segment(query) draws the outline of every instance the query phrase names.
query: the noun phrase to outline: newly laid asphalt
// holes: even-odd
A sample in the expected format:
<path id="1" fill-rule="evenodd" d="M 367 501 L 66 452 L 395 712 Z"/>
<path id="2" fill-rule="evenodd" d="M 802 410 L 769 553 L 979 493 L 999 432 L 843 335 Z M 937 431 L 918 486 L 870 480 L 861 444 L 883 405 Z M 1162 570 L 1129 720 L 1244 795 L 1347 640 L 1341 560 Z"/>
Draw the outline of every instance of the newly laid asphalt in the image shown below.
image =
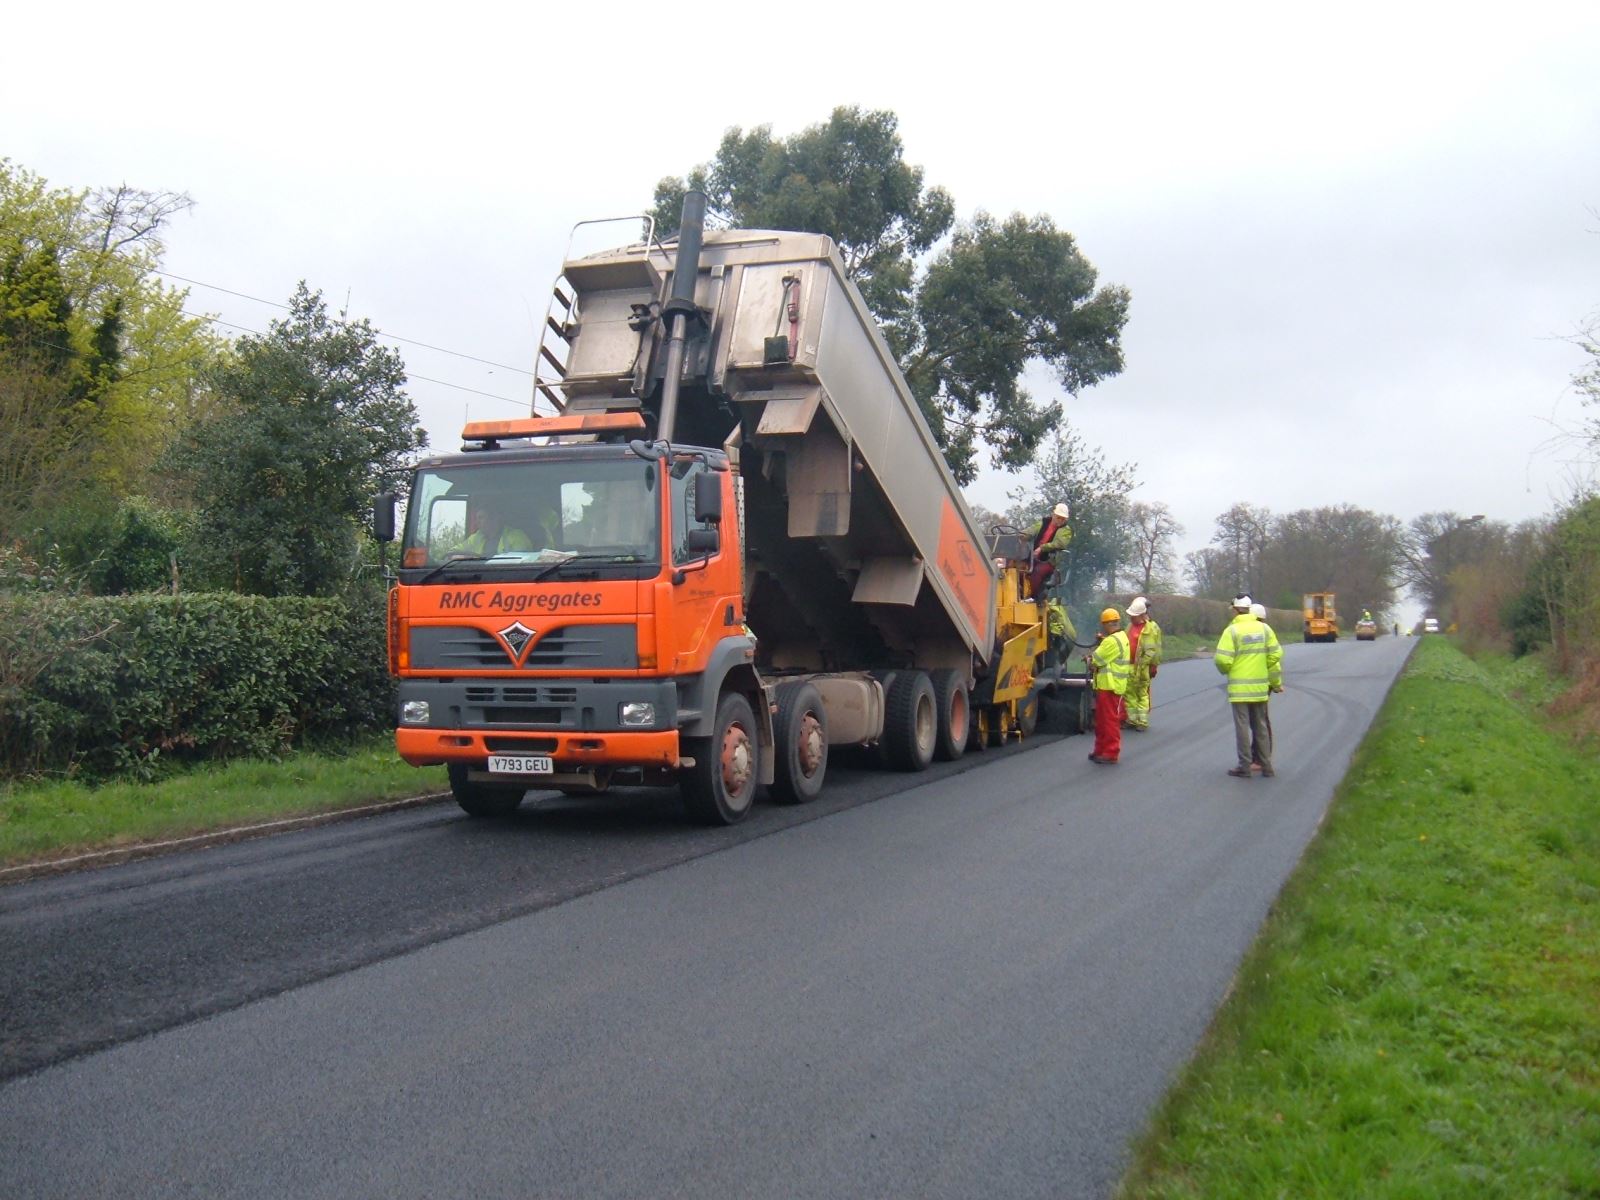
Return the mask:
<path id="1" fill-rule="evenodd" d="M 821 801 L 797 810 L 764 806 L 744 826 L 713 832 L 687 825 L 667 793 L 530 804 L 510 822 L 475 823 L 445 805 L 0 889 L 0 1196 L 1107 1196 L 1125 1162 L 1127 1144 L 1201 1036 L 1241 956 L 1311 836 L 1411 642 L 1287 646 L 1288 692 L 1273 702 L 1279 777 L 1232 780 L 1231 721 L 1210 662 L 1168 664 L 1157 679 L 1154 730 L 1127 738 L 1120 766 L 1091 765 L 1086 737 L 1048 738 L 912 776 L 840 769 Z"/>

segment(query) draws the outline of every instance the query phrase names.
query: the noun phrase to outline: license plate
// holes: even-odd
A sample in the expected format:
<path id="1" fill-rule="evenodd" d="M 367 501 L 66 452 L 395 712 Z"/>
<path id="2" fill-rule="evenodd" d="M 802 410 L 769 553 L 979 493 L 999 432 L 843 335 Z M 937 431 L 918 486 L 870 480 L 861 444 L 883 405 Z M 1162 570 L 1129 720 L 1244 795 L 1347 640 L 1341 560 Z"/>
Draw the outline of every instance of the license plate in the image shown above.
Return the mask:
<path id="1" fill-rule="evenodd" d="M 493 755 L 488 758 L 488 772 L 497 774 L 546 775 L 554 773 L 553 758 L 545 756 Z"/>

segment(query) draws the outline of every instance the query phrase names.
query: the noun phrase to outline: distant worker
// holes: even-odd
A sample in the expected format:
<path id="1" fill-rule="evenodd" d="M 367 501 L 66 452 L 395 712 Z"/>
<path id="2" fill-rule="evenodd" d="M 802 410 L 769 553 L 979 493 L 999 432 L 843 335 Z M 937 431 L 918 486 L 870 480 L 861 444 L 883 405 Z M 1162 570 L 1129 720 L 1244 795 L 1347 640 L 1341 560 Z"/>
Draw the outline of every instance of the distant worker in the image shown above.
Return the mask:
<path id="1" fill-rule="evenodd" d="M 1072 531 L 1068 523 L 1070 509 L 1067 503 L 1062 502 L 1055 505 L 1050 515 L 1037 523 L 1030 532 L 1031 553 L 1029 583 L 1029 597 L 1041 598 L 1056 571 L 1053 560 L 1055 553 L 1066 550 L 1072 539 Z"/>
<path id="2" fill-rule="evenodd" d="M 1132 663 L 1128 688 L 1125 699 L 1125 720 L 1128 728 L 1138 731 L 1148 731 L 1152 704 L 1151 684 L 1162 658 L 1162 632 L 1156 621 L 1149 614 L 1147 597 L 1137 595 L 1126 610 L 1130 620 L 1128 632 Z"/>
<path id="3" fill-rule="evenodd" d="M 1360 620 L 1369 622 L 1373 620 L 1370 610 L 1363 609 Z"/>
<path id="4" fill-rule="evenodd" d="M 1095 745 L 1089 756 L 1090 761 L 1102 765 L 1113 765 L 1119 762 L 1123 698 L 1127 690 L 1132 658 L 1127 633 L 1121 630 L 1121 618 L 1117 609 L 1108 606 L 1101 614 L 1099 640 L 1092 657 L 1093 681 L 1095 692 Z"/>
<path id="5" fill-rule="evenodd" d="M 1228 677 L 1227 690 L 1234 721 L 1237 765 L 1227 771 L 1230 776 L 1251 779 L 1252 747 L 1258 752 L 1264 777 L 1273 777 L 1272 739 L 1267 710 L 1270 693 L 1282 692 L 1282 648 L 1273 630 L 1251 613 L 1252 601 L 1248 595 L 1237 595 L 1231 603 L 1235 616 L 1220 636 L 1213 660 L 1218 671 Z"/>

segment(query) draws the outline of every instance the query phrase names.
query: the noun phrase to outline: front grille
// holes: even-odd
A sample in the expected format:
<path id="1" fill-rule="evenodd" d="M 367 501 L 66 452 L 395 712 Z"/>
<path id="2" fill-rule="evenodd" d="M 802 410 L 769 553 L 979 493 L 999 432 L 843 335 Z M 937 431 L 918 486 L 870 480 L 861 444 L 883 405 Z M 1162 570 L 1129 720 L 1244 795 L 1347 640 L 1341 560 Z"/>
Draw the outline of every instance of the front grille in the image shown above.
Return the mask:
<path id="1" fill-rule="evenodd" d="M 575 703 L 577 699 L 577 688 L 572 686 L 488 685 L 469 685 L 463 690 L 467 704 L 488 706 L 501 705 L 555 705 Z"/>
<path id="2" fill-rule="evenodd" d="M 634 626 L 625 624 L 570 625 L 541 632 L 525 661 L 525 669 L 544 670 L 637 669 L 637 640 Z M 494 635 L 474 627 L 417 625 L 412 628 L 410 639 L 411 662 L 414 669 L 453 671 L 480 670 L 516 670 L 515 664 Z"/>

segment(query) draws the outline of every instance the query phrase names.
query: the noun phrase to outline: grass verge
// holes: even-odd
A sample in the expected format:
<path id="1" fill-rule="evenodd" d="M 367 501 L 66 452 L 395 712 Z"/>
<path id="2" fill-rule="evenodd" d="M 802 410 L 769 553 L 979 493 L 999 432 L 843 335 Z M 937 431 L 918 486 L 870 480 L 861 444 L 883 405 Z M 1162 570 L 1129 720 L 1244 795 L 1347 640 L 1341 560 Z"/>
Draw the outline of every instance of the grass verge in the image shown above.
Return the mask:
<path id="1" fill-rule="evenodd" d="M 299 752 L 274 761 L 249 760 L 199 768 L 149 783 L 113 783 L 92 787 L 70 781 L 0 785 L 0 867 L 216 830 L 273 819 L 336 811 L 446 788 L 444 768 L 417 769 L 399 760 L 390 735 L 381 735 L 341 751 Z"/>
<path id="2" fill-rule="evenodd" d="M 1188 1197 L 1597 1197 L 1600 1188 L 1600 765 L 1576 751 L 1513 698 L 1517 669 L 1504 662 L 1478 665 L 1441 637 L 1420 644 L 1359 753 L 1321 831 L 1277 905 L 1199 1052 L 1157 1112 L 1118 1191 L 1123 1200 Z"/>
<path id="3" fill-rule="evenodd" d="M 1162 650 L 1164 662 L 1179 661 L 1194 657 L 1198 652 L 1214 650 L 1218 637 L 1193 634 L 1169 634 L 1164 632 Z"/>

